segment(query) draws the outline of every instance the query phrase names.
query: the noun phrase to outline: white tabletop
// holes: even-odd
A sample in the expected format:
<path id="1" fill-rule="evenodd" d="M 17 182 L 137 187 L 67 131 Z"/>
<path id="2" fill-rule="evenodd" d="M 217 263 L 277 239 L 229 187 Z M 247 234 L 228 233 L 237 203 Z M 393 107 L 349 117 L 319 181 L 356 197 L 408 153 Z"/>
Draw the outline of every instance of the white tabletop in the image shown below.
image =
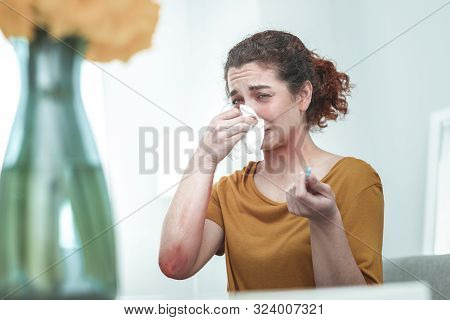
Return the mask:
<path id="1" fill-rule="evenodd" d="M 133 300 L 158 300 L 173 299 L 190 300 L 194 299 L 211 300 L 266 300 L 300 300 L 366 300 L 427 300 L 431 298 L 431 291 L 428 284 L 417 281 L 411 282 L 401 282 L 387 283 L 379 285 L 363 286 L 334 287 L 330 288 L 295 289 L 281 290 L 265 290 L 261 291 L 257 290 L 239 292 L 235 293 L 219 292 L 204 293 L 188 296 L 175 293 L 168 296 L 120 296 L 116 299 Z"/>

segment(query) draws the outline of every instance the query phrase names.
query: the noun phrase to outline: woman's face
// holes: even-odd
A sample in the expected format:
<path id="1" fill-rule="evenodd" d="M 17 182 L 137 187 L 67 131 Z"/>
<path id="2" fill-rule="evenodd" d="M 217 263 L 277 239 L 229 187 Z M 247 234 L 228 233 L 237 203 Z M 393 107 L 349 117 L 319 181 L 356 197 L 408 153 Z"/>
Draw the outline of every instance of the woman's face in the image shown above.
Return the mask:
<path id="1" fill-rule="evenodd" d="M 309 104 L 308 99 L 304 99 L 303 95 L 293 97 L 288 88 L 286 82 L 279 79 L 275 69 L 261 66 L 256 63 L 248 63 L 239 68 L 230 68 L 227 75 L 228 85 L 230 93 L 230 99 L 234 105 L 243 104 L 251 107 L 257 115 L 265 120 L 265 132 L 262 150 L 272 150 L 283 145 L 287 144 L 292 135 L 299 131 L 304 124 L 303 116 Z"/>

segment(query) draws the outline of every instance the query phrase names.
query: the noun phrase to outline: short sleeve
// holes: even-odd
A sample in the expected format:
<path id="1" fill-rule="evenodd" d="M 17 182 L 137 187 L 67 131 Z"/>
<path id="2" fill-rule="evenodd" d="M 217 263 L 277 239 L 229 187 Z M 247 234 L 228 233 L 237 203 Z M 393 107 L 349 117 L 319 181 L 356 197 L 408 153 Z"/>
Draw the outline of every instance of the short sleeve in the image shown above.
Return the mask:
<path id="1" fill-rule="evenodd" d="M 218 182 L 217 182 L 213 184 L 213 185 L 210 198 L 209 201 L 207 211 L 205 218 L 211 220 L 221 227 L 225 231 L 222 213 L 218 196 Z M 218 251 L 217 250 L 216 255 L 222 256 L 224 254 L 224 250 L 222 249 Z M 222 247 L 223 249 L 224 247 L 224 243 Z"/>
<path id="2" fill-rule="evenodd" d="M 359 192 L 354 198 L 355 199 L 342 207 L 342 215 L 343 223 L 348 241 L 355 260 L 363 275 L 368 285 L 383 283 L 382 256 L 383 229 L 384 225 L 384 202 L 383 191 L 381 183 L 376 183 Z"/>

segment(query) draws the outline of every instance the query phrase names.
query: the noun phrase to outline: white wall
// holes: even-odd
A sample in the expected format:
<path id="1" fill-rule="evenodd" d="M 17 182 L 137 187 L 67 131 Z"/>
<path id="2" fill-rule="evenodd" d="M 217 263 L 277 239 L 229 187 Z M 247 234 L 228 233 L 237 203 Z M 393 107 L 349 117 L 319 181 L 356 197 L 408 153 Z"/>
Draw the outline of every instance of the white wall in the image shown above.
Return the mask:
<path id="1" fill-rule="evenodd" d="M 159 270 L 157 260 L 161 225 L 174 189 L 155 199 L 165 189 L 177 182 L 178 174 L 139 174 L 139 127 L 144 126 L 162 129 L 165 125 L 173 129 L 181 125 L 179 121 L 152 105 L 147 98 L 194 129 L 195 133 L 220 111 L 225 102 L 222 68 L 228 49 L 246 35 L 268 28 L 282 29 L 297 34 L 309 48 L 337 62 L 339 69 L 346 70 L 437 8 L 444 2 L 435 0 L 425 2 L 391 1 L 276 1 L 222 1 L 161 0 L 162 14 L 152 50 L 139 53 L 127 64 L 113 63 L 102 66 L 115 78 L 103 73 L 103 89 L 105 93 L 107 143 L 109 178 L 117 220 L 126 219 L 117 227 L 121 289 L 122 296 L 173 297 L 177 295 L 197 295 L 226 290 L 225 257 L 215 257 L 192 279 L 181 281 L 166 279 Z M 368 162 L 379 172 L 384 186 L 385 202 L 385 222 L 384 255 L 390 257 L 421 253 L 426 169 L 428 118 L 430 112 L 450 106 L 447 98 L 450 44 L 444 37 L 450 26 L 450 5 L 348 71 L 355 86 L 349 105 L 350 113 L 346 120 L 335 123 L 313 138 L 321 147 L 338 154 L 355 156 Z M 2 110 L 0 120 L 0 151 L 4 147 L 10 118 Z M 216 178 L 240 168 L 240 163 L 234 167 L 223 166 L 218 170 Z M 195 146 L 195 141 L 183 146 Z M 2 85 L 6 76 L 0 75 Z"/>
<path id="2" fill-rule="evenodd" d="M 369 162 L 379 172 L 383 182 L 385 195 L 385 237 L 384 254 L 389 257 L 421 253 L 423 231 L 422 226 L 426 177 L 425 173 L 427 152 L 428 119 L 431 111 L 450 106 L 445 92 L 449 90 L 449 80 L 445 76 L 450 70 L 448 55 L 450 51 L 450 42 L 442 39 L 439 35 L 449 29 L 450 6 L 448 6 L 349 70 L 350 77 L 356 85 L 350 104 L 350 114 L 346 121 L 334 124 L 315 139 L 319 145 L 337 153 L 356 156 Z M 263 1 L 262 20 L 272 27 L 287 29 L 302 37 L 310 48 L 317 48 L 320 53 L 337 61 L 340 68 L 346 70 L 441 6 L 443 1 L 414 2 L 408 1 L 389 2 L 385 1 L 370 2 L 346 1 L 319 1 L 305 6 L 306 1 L 291 1 L 289 6 L 280 6 L 271 1 Z M 293 22 L 295 13 L 300 14 L 295 22 L 285 23 L 289 19 Z"/>

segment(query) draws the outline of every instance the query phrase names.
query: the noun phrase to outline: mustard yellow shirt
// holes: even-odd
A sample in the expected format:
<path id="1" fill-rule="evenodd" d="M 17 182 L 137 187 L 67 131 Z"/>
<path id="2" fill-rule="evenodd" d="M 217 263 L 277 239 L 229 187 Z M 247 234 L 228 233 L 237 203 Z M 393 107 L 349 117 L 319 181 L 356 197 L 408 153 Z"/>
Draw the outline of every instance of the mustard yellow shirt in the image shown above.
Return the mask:
<path id="1" fill-rule="evenodd" d="M 302 288 L 315 287 L 310 240 L 309 222 L 307 218 L 301 217 L 288 212 L 286 201 L 282 203 L 273 201 L 262 194 L 256 187 L 253 177 L 257 162 L 250 161 L 244 168 L 221 178 L 213 186 L 206 216 L 220 226 L 225 234 L 224 245 L 225 251 L 217 251 L 216 255 L 225 255 L 228 284 L 227 291 L 236 291 L 261 289 Z M 335 193 L 337 205 L 340 211 L 349 244 L 356 262 L 368 284 L 383 283 L 382 266 L 382 248 L 384 217 L 384 202 L 382 185 L 379 175 L 368 163 L 353 157 L 344 157 L 335 164 L 321 181 L 329 184 Z"/>

